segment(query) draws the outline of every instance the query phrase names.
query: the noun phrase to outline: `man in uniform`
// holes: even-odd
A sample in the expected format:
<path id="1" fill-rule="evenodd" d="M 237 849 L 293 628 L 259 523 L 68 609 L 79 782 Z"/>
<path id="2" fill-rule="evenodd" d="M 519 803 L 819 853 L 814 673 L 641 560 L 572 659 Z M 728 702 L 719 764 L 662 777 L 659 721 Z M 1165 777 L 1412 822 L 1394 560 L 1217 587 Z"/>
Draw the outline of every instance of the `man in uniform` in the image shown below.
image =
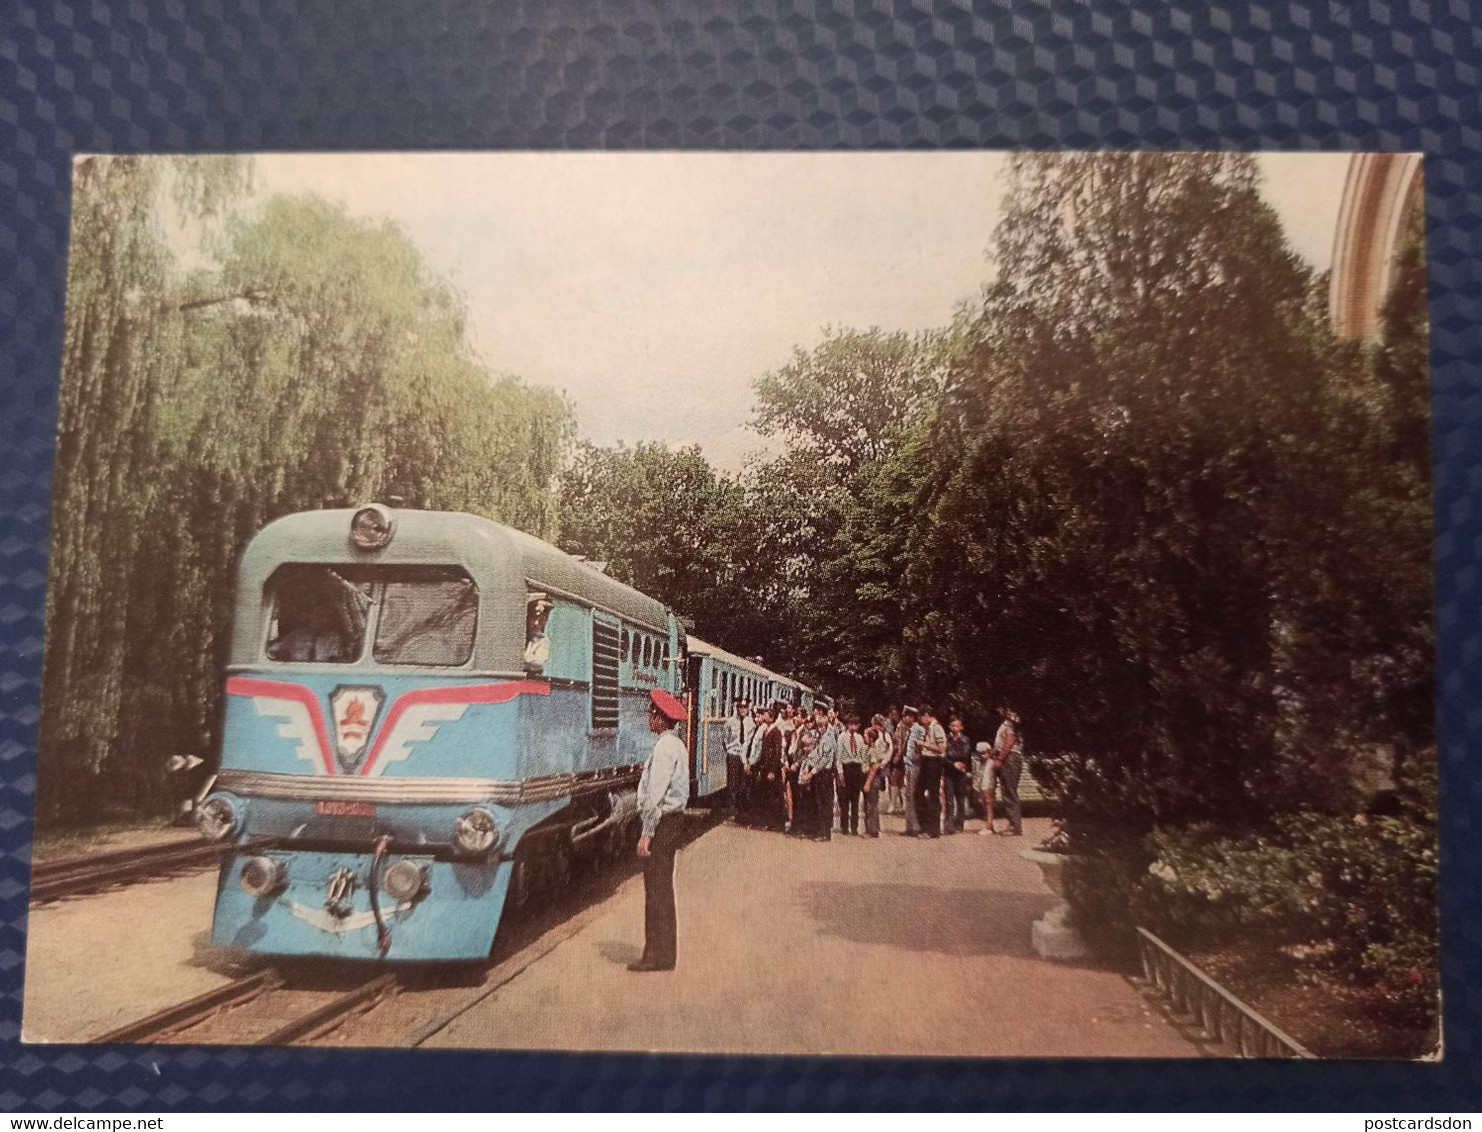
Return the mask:
<path id="1" fill-rule="evenodd" d="M 921 828 L 917 800 L 919 789 L 920 763 L 919 746 L 926 733 L 918 720 L 918 709 L 910 704 L 902 707 L 902 725 L 906 730 L 898 749 L 902 753 L 905 835 L 914 837 L 920 834 Z"/>
<path id="2" fill-rule="evenodd" d="M 919 723 L 924 730 L 924 736 L 918 741 L 917 754 L 920 766 L 917 784 L 918 816 L 921 831 L 917 836 L 923 838 L 937 838 L 941 836 L 941 799 L 942 769 L 947 747 L 946 733 L 935 717 L 931 707 L 922 706 Z"/>
<path id="3" fill-rule="evenodd" d="M 838 773 L 840 820 L 840 832 L 857 836 L 859 832 L 860 797 L 864 786 L 868 757 L 868 745 L 859 733 L 860 722 L 857 716 L 851 715 L 844 719 L 845 732 L 838 738 Z"/>
<path id="4" fill-rule="evenodd" d="M 683 812 L 689 796 L 688 750 L 674 728 L 688 717 L 681 701 L 663 689 L 650 690 L 649 728 L 658 737 L 639 783 L 637 800 L 642 832 L 637 844 L 637 855 L 643 859 L 645 886 L 645 945 L 642 957 L 628 967 L 630 971 L 648 972 L 674 969 L 677 957 L 677 914 L 674 889 L 674 869 Z"/>
<path id="5" fill-rule="evenodd" d="M 1019 785 L 1024 763 L 1024 744 L 1020 717 L 1016 710 L 1007 705 L 999 708 L 1003 720 L 996 734 L 993 755 L 996 772 L 1003 791 L 1008 827 L 1004 832 L 1004 836 L 1022 836 L 1022 824 Z"/>
<path id="6" fill-rule="evenodd" d="M 759 755 L 751 772 L 752 778 L 750 785 L 753 801 L 753 815 L 755 823 L 764 829 L 781 832 L 786 826 L 786 785 L 784 777 L 784 733 L 774 721 L 781 713 L 780 705 L 773 705 L 772 709 L 763 711 Z"/>
<path id="7" fill-rule="evenodd" d="M 744 756 L 755 730 L 755 724 L 751 718 L 749 699 L 742 697 L 735 702 L 735 716 L 727 718 L 725 738 L 727 777 L 727 795 L 726 816 L 733 820 L 746 808 L 744 799 L 745 785 L 745 767 Z"/>
<path id="8" fill-rule="evenodd" d="M 756 794 L 758 781 L 756 768 L 761 758 L 764 739 L 768 731 L 772 729 L 771 709 L 766 705 L 760 703 L 753 709 L 751 730 L 742 750 L 742 765 L 743 793 L 739 821 L 746 826 L 760 824 L 761 798 Z"/>
<path id="9" fill-rule="evenodd" d="M 960 717 L 952 716 L 948 726 L 946 754 L 943 764 L 942 792 L 944 805 L 943 832 L 948 835 L 963 832 L 968 814 L 968 794 L 972 756 L 971 744 L 966 734 Z"/>
<path id="10" fill-rule="evenodd" d="M 815 726 L 819 729 L 818 739 L 800 770 L 799 780 L 808 792 L 813 826 L 807 831 L 811 839 L 817 841 L 830 841 L 832 836 L 835 776 L 838 772 L 838 734 L 831 724 L 829 710 L 819 704 L 814 711 Z"/>

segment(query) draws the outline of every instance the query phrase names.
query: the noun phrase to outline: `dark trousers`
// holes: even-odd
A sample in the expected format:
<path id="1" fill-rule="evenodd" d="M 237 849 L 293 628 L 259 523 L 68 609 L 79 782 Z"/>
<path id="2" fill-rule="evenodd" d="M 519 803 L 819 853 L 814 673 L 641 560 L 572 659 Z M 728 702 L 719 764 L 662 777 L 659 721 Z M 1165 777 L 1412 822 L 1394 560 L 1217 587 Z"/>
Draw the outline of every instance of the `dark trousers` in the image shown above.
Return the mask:
<path id="1" fill-rule="evenodd" d="M 1002 791 L 1004 803 L 1004 812 L 1009 824 L 1009 830 L 1014 833 L 1022 833 L 1022 824 L 1019 786 L 1023 768 L 1023 753 L 1013 752 L 1006 756 L 997 773 L 997 779 Z"/>
<path id="2" fill-rule="evenodd" d="M 660 820 L 651 842 L 650 854 L 643 862 L 645 889 L 645 944 L 642 961 L 661 967 L 674 967 L 677 957 L 677 915 L 674 884 L 675 863 L 682 821 L 679 814 L 666 814 Z"/>
<path id="3" fill-rule="evenodd" d="M 864 770 L 861 764 L 851 762 L 842 764 L 843 783 L 840 798 L 840 828 L 842 832 L 857 834 L 859 829 L 860 797 L 865 776 Z"/>
<path id="4" fill-rule="evenodd" d="M 745 779 L 741 756 L 727 755 L 726 760 L 727 797 L 726 814 L 735 818 L 744 807 L 744 789 Z"/>
<path id="5" fill-rule="evenodd" d="M 919 825 L 922 832 L 935 836 L 940 836 L 941 830 L 940 790 L 942 774 L 942 759 L 935 757 L 922 757 L 915 801 Z"/>
<path id="6" fill-rule="evenodd" d="M 959 832 L 963 830 L 968 814 L 968 803 L 969 781 L 967 772 L 958 769 L 948 761 L 943 767 L 943 793 L 946 806 L 944 824 L 947 832 Z"/>
<path id="7" fill-rule="evenodd" d="M 904 796 L 903 807 L 905 822 L 905 833 L 910 836 L 920 832 L 919 813 L 917 801 L 920 789 L 920 765 L 913 766 L 905 766 L 903 770 L 903 786 Z"/>
<path id="8" fill-rule="evenodd" d="M 769 781 L 765 773 L 755 772 L 752 777 L 751 790 L 753 823 L 765 829 L 779 831 L 784 828 L 786 821 L 786 781 L 777 771 Z"/>
<path id="9" fill-rule="evenodd" d="M 863 792 L 865 833 L 869 836 L 878 837 L 880 833 L 879 804 L 883 774 L 878 772 L 873 787 Z"/>
<path id="10" fill-rule="evenodd" d="M 835 781 L 833 772 L 827 771 L 815 775 L 809 785 L 811 797 L 812 815 L 811 835 L 819 839 L 830 840 L 832 833 Z"/>

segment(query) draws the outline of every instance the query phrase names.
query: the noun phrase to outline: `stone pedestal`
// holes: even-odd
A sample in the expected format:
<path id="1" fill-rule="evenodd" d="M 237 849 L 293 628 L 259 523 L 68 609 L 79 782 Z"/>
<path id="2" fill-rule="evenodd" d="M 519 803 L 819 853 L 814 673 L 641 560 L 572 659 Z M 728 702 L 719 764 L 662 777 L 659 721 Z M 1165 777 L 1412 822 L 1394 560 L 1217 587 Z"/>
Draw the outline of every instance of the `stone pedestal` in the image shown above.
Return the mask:
<path id="1" fill-rule="evenodd" d="M 1067 854 L 1053 853 L 1035 849 L 1021 850 L 1021 857 L 1039 866 L 1046 886 L 1058 902 L 1031 926 L 1031 948 L 1040 957 L 1053 960 L 1074 960 L 1087 957 L 1090 950 L 1083 939 L 1069 921 L 1069 906 L 1064 897 L 1063 871 L 1070 858 Z"/>

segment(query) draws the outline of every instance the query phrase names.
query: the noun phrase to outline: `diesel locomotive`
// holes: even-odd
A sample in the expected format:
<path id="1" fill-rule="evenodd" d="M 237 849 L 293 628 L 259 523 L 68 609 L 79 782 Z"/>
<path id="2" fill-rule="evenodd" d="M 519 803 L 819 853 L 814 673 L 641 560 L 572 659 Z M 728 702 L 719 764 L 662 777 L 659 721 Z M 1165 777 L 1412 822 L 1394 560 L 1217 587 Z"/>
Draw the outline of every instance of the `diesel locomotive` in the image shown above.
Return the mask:
<path id="1" fill-rule="evenodd" d="M 476 960 L 487 956 L 506 905 L 521 903 L 542 886 L 562 884 L 583 857 L 634 852 L 637 782 L 653 740 L 645 721 L 648 690 L 662 687 L 687 701 L 692 793 L 702 800 L 725 788 L 724 724 L 737 698 L 812 705 L 811 688 L 689 636 L 674 611 L 591 565 L 521 531 L 473 515 L 372 506 L 301 513 L 274 521 L 250 540 L 239 565 L 225 700 L 220 766 L 196 812 L 202 834 L 225 845 L 211 934 L 219 945 L 268 954 L 417 961 Z"/>

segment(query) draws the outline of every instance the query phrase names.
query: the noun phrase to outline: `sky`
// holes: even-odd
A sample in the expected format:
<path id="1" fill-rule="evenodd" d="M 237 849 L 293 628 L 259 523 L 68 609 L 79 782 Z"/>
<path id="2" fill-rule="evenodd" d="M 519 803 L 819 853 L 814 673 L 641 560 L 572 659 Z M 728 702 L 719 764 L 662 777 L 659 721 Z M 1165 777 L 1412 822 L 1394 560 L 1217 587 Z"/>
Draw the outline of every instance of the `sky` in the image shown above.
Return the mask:
<path id="1" fill-rule="evenodd" d="M 490 369 L 562 391 L 574 402 L 579 435 L 599 444 L 662 440 L 674 447 L 697 443 L 722 470 L 734 471 L 765 443 L 748 429 L 755 379 L 817 343 L 827 327 L 916 331 L 947 325 L 962 304 L 974 299 L 990 272 L 985 253 L 1001 213 L 1007 155 L 995 152 L 790 154 L 678 153 L 261 155 L 256 158 L 257 193 L 313 191 L 366 218 L 390 217 L 406 228 L 434 270 L 453 282 L 468 299 L 472 344 Z M 1319 270 L 1327 268 L 1348 159 L 1342 154 L 1263 154 L 1264 194 L 1279 214 L 1293 248 Z"/>

